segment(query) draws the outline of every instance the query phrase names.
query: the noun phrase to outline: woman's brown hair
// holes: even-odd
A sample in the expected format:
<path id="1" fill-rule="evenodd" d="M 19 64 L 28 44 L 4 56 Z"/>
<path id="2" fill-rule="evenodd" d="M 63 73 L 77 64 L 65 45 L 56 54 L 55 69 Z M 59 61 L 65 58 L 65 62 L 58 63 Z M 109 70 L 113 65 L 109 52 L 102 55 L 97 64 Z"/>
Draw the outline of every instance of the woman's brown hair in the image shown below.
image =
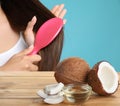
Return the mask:
<path id="1" fill-rule="evenodd" d="M 33 16 L 36 16 L 37 18 L 37 22 L 34 27 L 33 31 L 36 33 L 40 26 L 46 21 L 54 17 L 56 17 L 38 0 L 0 0 L 1 4 L 1 6 L 6 15 L 13 30 L 18 31 L 16 32 L 24 31 L 26 27 L 28 22 L 32 19 Z M 42 59 L 39 63 L 38 65 L 39 67 L 39 71 L 47 71 L 54 70 L 55 67 L 58 63 L 60 59 L 61 54 L 63 45 L 63 41 L 64 35 L 63 29 L 62 29 L 59 34 L 53 42 L 49 45 L 41 50 L 39 53 L 41 55 Z"/>

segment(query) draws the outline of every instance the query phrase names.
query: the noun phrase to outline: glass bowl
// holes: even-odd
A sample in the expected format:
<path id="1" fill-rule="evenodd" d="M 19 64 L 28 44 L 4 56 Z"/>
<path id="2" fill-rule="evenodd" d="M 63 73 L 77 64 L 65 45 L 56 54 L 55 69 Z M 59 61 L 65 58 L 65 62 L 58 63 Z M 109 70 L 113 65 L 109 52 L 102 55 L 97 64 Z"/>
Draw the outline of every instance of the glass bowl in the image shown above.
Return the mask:
<path id="1" fill-rule="evenodd" d="M 67 103 L 83 103 L 88 100 L 91 94 L 92 90 L 92 88 L 87 84 L 67 84 L 69 85 L 65 85 L 64 89 L 63 87 L 64 98 L 65 98 L 64 102 Z"/>

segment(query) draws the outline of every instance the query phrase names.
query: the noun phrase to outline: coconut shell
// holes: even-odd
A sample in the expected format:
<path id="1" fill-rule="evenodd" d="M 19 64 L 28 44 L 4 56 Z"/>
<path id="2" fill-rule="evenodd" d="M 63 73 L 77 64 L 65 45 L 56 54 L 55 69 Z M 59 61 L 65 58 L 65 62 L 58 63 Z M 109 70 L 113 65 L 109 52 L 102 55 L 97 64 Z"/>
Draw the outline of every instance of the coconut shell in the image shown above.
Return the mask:
<path id="1" fill-rule="evenodd" d="M 91 86 L 93 91 L 99 95 L 104 96 L 108 96 L 114 93 L 115 92 L 111 93 L 108 93 L 104 90 L 101 82 L 98 77 L 99 66 L 101 62 L 102 63 L 104 61 L 101 61 L 99 62 L 93 66 L 93 68 L 89 71 L 87 81 L 90 86 Z"/>
<path id="2" fill-rule="evenodd" d="M 54 75 L 57 82 L 61 82 L 65 84 L 76 83 L 86 83 L 86 81 L 87 75 L 90 69 L 90 68 L 86 61 L 80 58 L 76 57 L 70 57 L 72 58 L 68 58 L 64 60 L 58 64 L 55 70 L 55 74 Z"/>

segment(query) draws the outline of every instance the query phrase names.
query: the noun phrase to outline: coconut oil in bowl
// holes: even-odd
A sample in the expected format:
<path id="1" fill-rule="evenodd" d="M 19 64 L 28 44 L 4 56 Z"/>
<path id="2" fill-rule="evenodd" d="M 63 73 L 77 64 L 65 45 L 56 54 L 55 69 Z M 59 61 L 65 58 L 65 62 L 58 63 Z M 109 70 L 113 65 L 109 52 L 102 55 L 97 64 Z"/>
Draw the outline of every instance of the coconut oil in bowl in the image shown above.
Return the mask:
<path id="1" fill-rule="evenodd" d="M 67 84 L 69 85 L 65 85 L 64 89 L 63 87 L 64 98 L 65 98 L 64 102 L 67 103 L 83 103 L 88 100 L 91 94 L 92 90 L 92 88 L 87 84 Z"/>

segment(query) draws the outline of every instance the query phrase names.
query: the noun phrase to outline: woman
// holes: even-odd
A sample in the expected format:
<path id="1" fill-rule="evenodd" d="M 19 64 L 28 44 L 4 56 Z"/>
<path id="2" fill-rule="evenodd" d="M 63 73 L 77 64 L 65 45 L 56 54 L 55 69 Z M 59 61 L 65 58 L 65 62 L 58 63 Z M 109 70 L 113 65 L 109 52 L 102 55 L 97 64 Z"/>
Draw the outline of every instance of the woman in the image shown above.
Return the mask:
<path id="1" fill-rule="evenodd" d="M 26 55 L 28 54 L 32 51 L 33 47 L 34 40 L 34 36 L 40 26 L 46 21 L 56 16 L 62 18 L 63 18 L 66 12 L 67 11 L 63 9 L 64 5 L 59 5 L 55 6 L 50 12 L 39 0 L 23 0 L 25 1 L 19 0 L 0 0 L 0 48 L 0 70 L 3 71 L 38 71 L 36 70 L 43 71 L 41 70 L 47 71 L 54 70 L 54 69 L 56 65 L 59 61 L 62 49 L 63 43 L 63 39 L 64 35 L 63 28 L 60 32 L 56 39 L 49 45 L 41 50 L 38 54 L 34 55 Z"/>

